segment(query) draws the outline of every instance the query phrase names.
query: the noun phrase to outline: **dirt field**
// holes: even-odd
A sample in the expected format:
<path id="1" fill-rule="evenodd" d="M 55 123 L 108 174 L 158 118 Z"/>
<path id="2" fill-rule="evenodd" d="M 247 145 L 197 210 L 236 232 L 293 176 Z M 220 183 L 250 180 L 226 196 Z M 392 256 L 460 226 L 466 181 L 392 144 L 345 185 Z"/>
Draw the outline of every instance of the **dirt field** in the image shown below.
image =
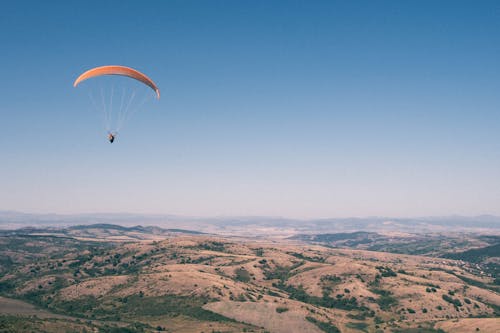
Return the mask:
<path id="1" fill-rule="evenodd" d="M 305 319 L 307 312 L 300 309 L 295 306 L 286 306 L 282 304 L 274 303 L 215 302 L 207 305 L 203 308 L 235 319 L 239 321 L 249 323 L 259 327 L 263 327 L 273 333 L 305 332 L 316 333 L 321 333 L 322 331 L 314 325 Z M 279 313 L 275 310 L 280 306 L 289 309 L 285 312 Z"/>
<path id="2" fill-rule="evenodd" d="M 469 319 L 462 319 L 450 321 L 442 322 L 436 324 L 436 328 L 439 328 L 447 332 L 460 333 L 479 332 L 496 333 L 500 332 L 500 318 L 471 318 Z M 479 328 L 479 331 L 476 329 Z"/>

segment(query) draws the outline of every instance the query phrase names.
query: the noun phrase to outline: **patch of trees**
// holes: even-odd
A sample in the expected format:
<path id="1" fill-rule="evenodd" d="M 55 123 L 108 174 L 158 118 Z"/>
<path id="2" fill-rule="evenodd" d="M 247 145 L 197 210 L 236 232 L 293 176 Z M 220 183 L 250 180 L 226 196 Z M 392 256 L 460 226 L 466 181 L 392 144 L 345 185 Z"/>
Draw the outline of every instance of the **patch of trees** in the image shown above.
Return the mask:
<path id="1" fill-rule="evenodd" d="M 397 276 L 397 273 L 393 271 L 390 267 L 384 266 L 376 266 L 376 268 L 380 273 L 382 277 L 393 277 Z"/>
<path id="2" fill-rule="evenodd" d="M 470 285 L 485 289 L 494 290 L 492 291 L 500 292 L 500 288 L 497 287 L 493 285 L 489 285 L 477 280 L 469 278 L 459 274 L 455 273 L 454 271 L 440 268 L 431 268 L 428 270 L 442 271 L 449 274 L 454 276 L 460 279 L 464 282 Z M 496 271 L 500 271 L 500 265 L 496 264 L 494 264 L 493 269 Z"/>
<path id="3" fill-rule="evenodd" d="M 126 327 L 113 327 L 108 325 L 102 326 L 104 327 L 99 327 L 99 332 L 106 333 L 138 333 L 149 332 L 152 328 L 148 325 L 136 322 Z M 165 329 L 160 326 L 159 325 L 156 329 L 157 331 L 161 331 Z"/>
<path id="4" fill-rule="evenodd" d="M 367 308 L 367 310 L 357 313 L 348 313 L 347 316 L 348 317 L 352 319 L 359 320 L 366 320 L 367 317 L 375 317 L 375 312 L 372 310 L 368 310 Z"/>
<path id="5" fill-rule="evenodd" d="M 287 253 L 299 259 L 305 260 L 313 262 L 317 262 L 324 263 L 326 259 L 325 258 L 320 256 L 319 258 L 318 256 L 314 257 L 306 256 L 300 253 L 290 252 L 292 253 Z"/>
<path id="6" fill-rule="evenodd" d="M 307 316 L 306 319 L 307 320 L 315 325 L 324 332 L 331 333 L 340 333 L 341 331 L 335 326 L 330 322 L 326 322 L 320 321 L 311 316 Z"/>
<path id="7" fill-rule="evenodd" d="M 330 308 L 336 308 L 346 310 L 367 310 L 367 308 L 363 306 L 359 306 L 356 297 L 345 297 L 339 294 L 334 298 L 330 297 L 327 293 L 323 293 L 323 297 L 313 296 L 307 293 L 304 289 L 302 285 L 300 285 L 297 287 L 290 285 L 281 284 L 281 283 L 279 284 L 274 284 L 274 286 L 288 293 L 291 299 L 294 299 L 306 303 L 323 307 Z"/>
<path id="8" fill-rule="evenodd" d="M 335 275 L 322 275 L 320 279 L 321 282 L 327 282 L 338 283 L 342 282 L 342 279 L 339 277 Z"/>
<path id="9" fill-rule="evenodd" d="M 485 258 L 496 257 L 500 252 L 500 243 L 497 244 L 477 249 L 473 249 L 462 252 L 456 253 L 450 253 L 443 256 L 443 257 L 451 259 L 462 260 L 470 262 L 477 263 L 482 262 Z"/>
<path id="10" fill-rule="evenodd" d="M 412 328 L 398 329 L 391 331 L 394 333 L 446 333 L 445 331 L 441 329 L 426 328 L 422 328 L 418 327 L 420 328 Z"/>
<path id="11" fill-rule="evenodd" d="M 51 308 L 57 311 L 74 316 L 79 317 L 86 317 L 84 318 L 92 317 L 93 313 L 95 318 L 96 315 L 103 315 L 104 313 L 99 310 L 99 301 L 93 296 L 86 296 L 78 299 L 72 300 L 60 300 L 55 302 L 51 304 Z"/>
<path id="12" fill-rule="evenodd" d="M 213 241 L 208 241 L 210 242 L 205 242 L 199 245 L 200 248 L 207 250 L 219 252 L 224 252 L 225 250 L 225 243 L 221 242 Z"/>
<path id="13" fill-rule="evenodd" d="M 234 320 L 202 308 L 204 304 L 208 303 L 211 299 L 204 297 L 192 297 L 169 294 L 164 296 L 146 297 L 141 297 L 138 295 L 127 297 L 127 302 L 121 305 L 120 309 L 120 313 L 131 313 L 137 316 L 170 316 L 172 317 L 182 315 L 200 320 L 215 321 L 220 322 L 229 321 L 234 322 Z"/>
<path id="14" fill-rule="evenodd" d="M 262 248 L 256 248 L 258 249 L 254 249 L 255 255 L 261 257 L 264 255 L 264 249 Z"/>
<path id="15" fill-rule="evenodd" d="M 461 301 L 459 299 L 455 299 L 448 295 L 444 294 L 443 293 L 442 297 L 445 301 L 454 305 L 457 307 L 461 307 L 462 305 Z"/>
<path id="16" fill-rule="evenodd" d="M 284 283 L 287 279 L 293 275 L 291 271 L 301 266 L 306 262 L 302 261 L 297 263 L 296 263 L 291 266 L 277 266 L 272 270 L 267 269 L 263 271 L 266 280 L 271 280 L 276 279 L 280 280 L 280 283 Z"/>
<path id="17" fill-rule="evenodd" d="M 359 322 L 350 322 L 346 324 L 346 327 L 351 328 L 352 328 L 359 331 L 366 332 L 367 328 L 368 328 L 368 324 L 367 323 Z"/>
<path id="18" fill-rule="evenodd" d="M 387 311 L 392 307 L 398 304 L 398 302 L 396 298 L 392 296 L 392 292 L 386 290 L 380 289 L 371 289 L 372 292 L 379 295 L 379 298 L 374 301 L 379 305 L 379 306 L 381 310 L 386 311 Z"/>
<path id="19" fill-rule="evenodd" d="M 242 267 L 236 270 L 235 273 L 236 274 L 235 279 L 238 281 L 246 283 L 250 281 L 251 279 L 250 273 L 244 268 Z"/>
<path id="20" fill-rule="evenodd" d="M 15 285 L 12 281 L 6 280 L 2 281 L 0 281 L 0 293 L 7 293 L 15 289 Z"/>

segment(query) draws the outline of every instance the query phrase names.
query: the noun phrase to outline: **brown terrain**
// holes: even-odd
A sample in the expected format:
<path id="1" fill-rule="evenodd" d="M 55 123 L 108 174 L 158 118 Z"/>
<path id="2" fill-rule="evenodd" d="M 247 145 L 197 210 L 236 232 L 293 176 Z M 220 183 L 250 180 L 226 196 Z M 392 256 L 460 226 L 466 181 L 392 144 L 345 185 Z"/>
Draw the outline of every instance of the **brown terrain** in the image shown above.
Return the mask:
<path id="1" fill-rule="evenodd" d="M 203 235 L 169 234 L 153 239 L 135 239 L 114 233 L 107 242 L 101 242 L 107 237 L 84 237 L 80 239 L 42 235 L 0 237 L 1 256 L 5 257 L 0 280 L 0 290 L 5 298 L 0 298 L 0 332 L 29 330 L 52 332 L 66 331 L 141 332 L 362 332 L 498 332 L 500 328 L 500 296 L 493 277 L 476 273 L 460 261 L 433 257 L 328 247 L 291 240 L 261 240 Z M 37 317 L 29 326 L 18 318 Z"/>

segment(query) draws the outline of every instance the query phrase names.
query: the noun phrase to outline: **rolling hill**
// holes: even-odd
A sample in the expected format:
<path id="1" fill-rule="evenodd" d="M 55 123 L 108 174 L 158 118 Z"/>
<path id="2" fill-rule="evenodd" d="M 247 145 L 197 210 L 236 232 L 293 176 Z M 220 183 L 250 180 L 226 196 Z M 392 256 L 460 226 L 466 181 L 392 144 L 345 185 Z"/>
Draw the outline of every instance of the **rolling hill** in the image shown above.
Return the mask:
<path id="1" fill-rule="evenodd" d="M 148 239 L 148 232 L 139 239 L 118 240 L 114 231 L 140 233 L 142 228 L 131 230 L 102 225 L 83 229 L 100 236 L 94 240 L 67 235 L 81 228 L 66 230 L 65 236 L 42 234 L 8 234 L 0 237 L 0 257 L 5 258 L 0 275 L 0 293 L 7 299 L 37 306 L 45 315 L 54 314 L 54 318 L 30 320 L 28 329 L 38 331 L 70 330 L 74 331 L 145 332 L 164 331 L 173 332 L 375 332 L 462 332 L 453 325 L 456 320 L 467 321 L 463 327 L 476 327 L 485 332 L 498 322 L 500 301 L 494 279 L 469 270 L 463 262 L 450 259 L 343 248 L 334 248 L 292 240 L 261 240 L 165 232 L 160 239 Z M 14 309 L 23 307 L 17 303 L 0 316 L 0 329 L 7 327 L 14 332 L 24 332 L 28 323 Z"/>

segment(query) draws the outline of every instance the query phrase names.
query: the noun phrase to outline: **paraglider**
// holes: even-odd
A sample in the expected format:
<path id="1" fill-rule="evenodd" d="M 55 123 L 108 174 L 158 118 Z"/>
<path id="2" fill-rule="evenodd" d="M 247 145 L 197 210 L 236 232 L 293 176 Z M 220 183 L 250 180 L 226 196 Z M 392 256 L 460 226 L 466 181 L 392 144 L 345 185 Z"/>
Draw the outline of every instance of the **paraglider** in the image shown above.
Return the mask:
<path id="1" fill-rule="evenodd" d="M 142 82 L 152 88 L 155 92 L 158 100 L 160 97 L 160 92 L 158 88 L 152 80 L 142 73 L 136 70 L 129 67 L 113 65 L 108 66 L 103 66 L 94 68 L 87 71 L 80 75 L 75 81 L 73 85 L 75 87 L 81 82 L 90 78 L 99 76 L 108 75 L 118 75 L 127 76 Z"/>
<path id="2" fill-rule="evenodd" d="M 132 90 L 130 86 L 134 83 L 128 83 L 123 87 L 121 97 L 121 103 L 116 103 L 113 107 L 113 97 L 115 94 L 115 82 L 112 82 L 111 88 L 107 90 L 100 86 L 101 103 L 96 103 L 93 91 L 89 92 L 89 96 L 94 104 L 94 108 L 100 110 L 103 114 L 106 130 L 108 133 L 108 142 L 113 143 L 118 132 L 126 121 L 131 118 L 132 114 L 140 110 L 145 102 L 154 95 L 150 93 L 145 92 L 145 96 L 142 102 L 134 106 L 133 103 L 138 88 L 136 84 Z M 118 65 L 111 65 L 107 66 L 102 66 L 93 68 L 84 72 L 74 81 L 73 86 L 77 87 L 84 81 L 93 78 L 104 76 L 119 76 L 134 79 L 133 81 L 141 83 L 153 90 L 155 98 L 160 100 L 160 91 L 156 84 L 146 75 L 132 68 Z"/>

